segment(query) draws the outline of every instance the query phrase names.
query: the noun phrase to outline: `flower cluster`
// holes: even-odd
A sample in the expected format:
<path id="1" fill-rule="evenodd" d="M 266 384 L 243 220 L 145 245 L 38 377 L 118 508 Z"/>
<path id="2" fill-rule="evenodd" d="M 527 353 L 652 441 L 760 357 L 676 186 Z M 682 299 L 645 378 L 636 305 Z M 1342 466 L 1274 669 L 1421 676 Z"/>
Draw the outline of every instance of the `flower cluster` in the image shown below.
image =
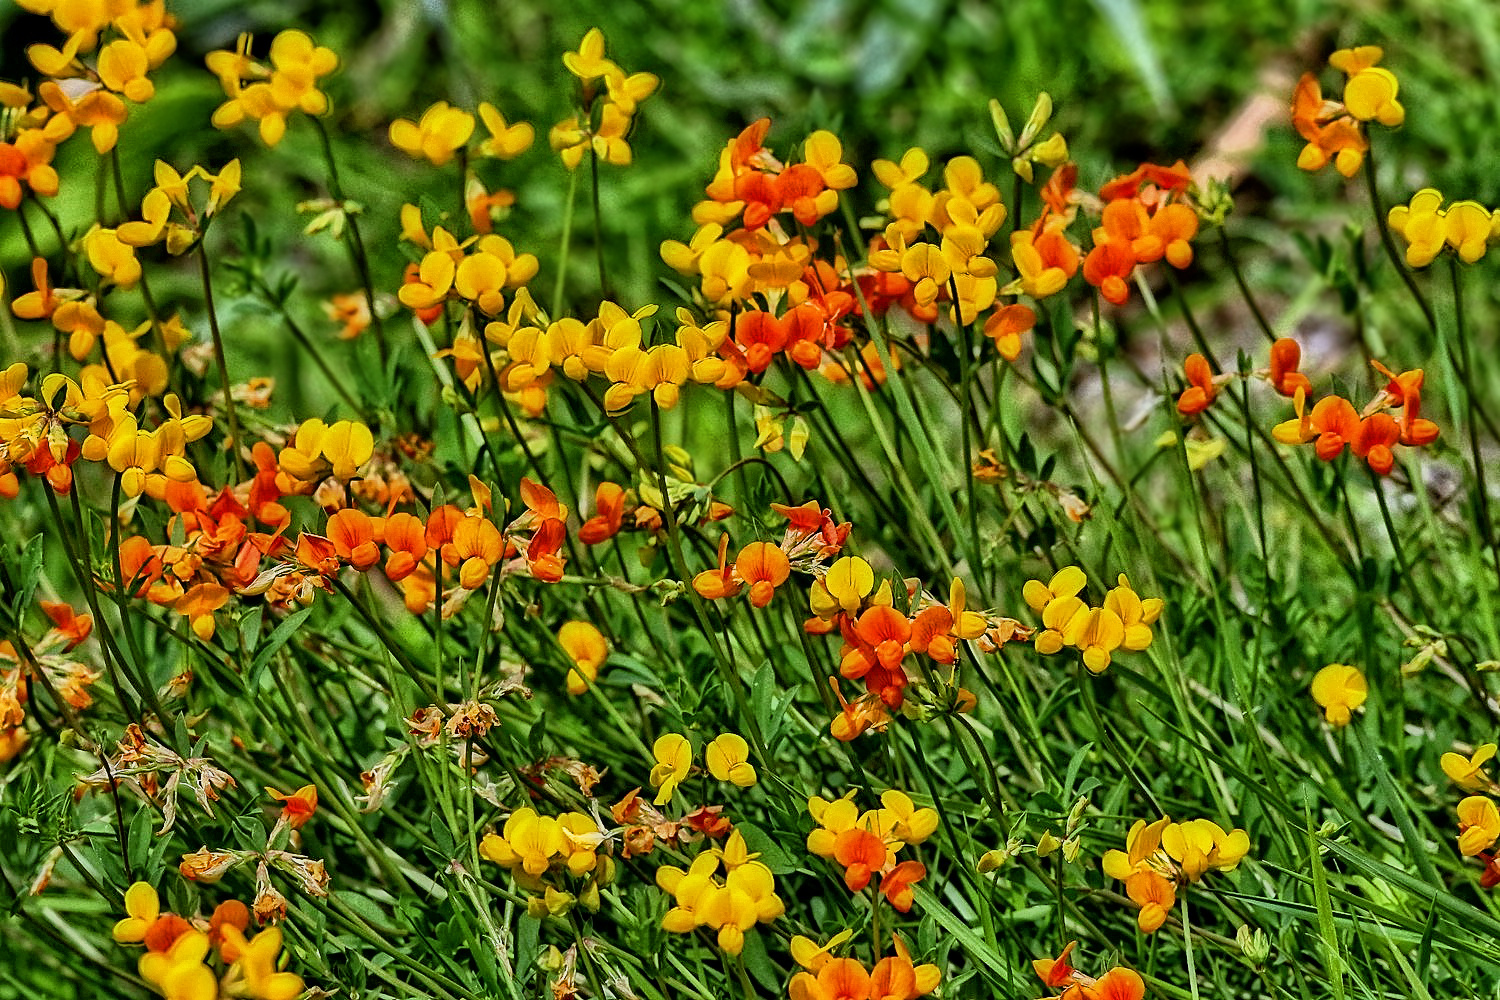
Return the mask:
<path id="1" fill-rule="evenodd" d="M 1124 882 L 1127 895 L 1140 909 L 1137 920 L 1142 933 L 1154 933 L 1164 922 L 1175 903 L 1177 887 L 1197 882 L 1210 870 L 1232 872 L 1249 852 L 1250 845 L 1247 832 L 1237 829 L 1227 832 L 1208 819 L 1196 819 L 1177 823 L 1165 816 L 1149 824 L 1139 819 L 1128 833 L 1125 851 L 1111 850 L 1103 858 L 1103 872 L 1110 877 Z"/>
<path id="2" fill-rule="evenodd" d="M 614 859 L 599 850 L 605 844 L 606 834 L 592 816 L 578 812 L 564 812 L 554 817 L 541 815 L 528 806 L 513 811 L 498 834 L 489 832 L 479 843 L 481 856 L 506 868 L 519 885 L 533 895 L 528 905 L 534 916 L 563 915 L 576 904 L 596 912 L 600 904 L 600 888 L 612 883 L 615 872 Z M 563 875 L 585 880 L 576 893 L 564 889 Z"/>
<path id="3" fill-rule="evenodd" d="M 1138 651 L 1148 649 L 1152 641 L 1152 627 L 1165 607 L 1162 598 L 1142 599 L 1131 587 L 1125 575 L 1120 573 L 1115 587 L 1108 591 L 1101 606 L 1093 607 L 1078 596 L 1087 584 L 1087 576 L 1076 565 L 1061 568 L 1046 584 L 1039 580 L 1028 580 L 1023 589 L 1023 596 L 1029 606 L 1041 616 L 1043 628 L 1034 639 L 1036 650 L 1048 656 L 1067 646 L 1077 648 L 1085 665 L 1092 673 L 1101 673 L 1110 665 L 1112 654 L 1119 649 Z"/>
<path id="4" fill-rule="evenodd" d="M 1293 398 L 1296 418 L 1277 424 L 1272 433 L 1277 441 L 1287 444 L 1314 443 L 1316 456 L 1323 461 L 1334 461 L 1346 447 L 1378 474 L 1387 476 L 1395 464 L 1395 446 L 1421 447 L 1432 443 L 1441 432 L 1435 423 L 1421 416 L 1421 394 L 1425 371 L 1417 369 L 1394 373 L 1375 360 L 1371 366 L 1389 381 L 1362 411 L 1357 411 L 1351 401 L 1338 395 L 1325 396 L 1307 410 L 1305 388 L 1297 385 Z M 1392 416 L 1390 410 L 1400 410 L 1399 418 Z"/>
<path id="5" fill-rule="evenodd" d="M 903 849 L 923 843 L 935 832 L 940 818 L 933 808 L 918 808 L 906 793 L 891 788 L 881 794 L 881 807 L 860 812 L 851 793 L 833 802 L 816 795 L 808 800 L 808 810 L 818 827 L 807 836 L 807 847 L 812 854 L 834 861 L 844 869 L 844 882 L 851 892 L 861 892 L 876 875 L 880 876 L 879 891 L 899 912 L 909 912 L 913 904 L 913 885 L 927 875 L 926 865 L 914 860 L 898 860 L 897 856 Z"/>
<path id="6" fill-rule="evenodd" d="M 935 964 L 915 965 L 904 941 L 898 936 L 894 938 L 894 954 L 883 957 L 870 969 L 853 957 L 835 957 L 834 950 L 851 938 L 851 931 L 842 931 L 821 947 L 812 940 L 800 935 L 794 936 L 791 943 L 792 958 L 804 969 L 793 976 L 789 985 L 790 1000 L 916 1000 L 935 991 L 941 980 L 941 972 Z"/>
<path id="7" fill-rule="evenodd" d="M 726 954 L 739 955 L 744 947 L 744 935 L 759 923 L 769 923 L 785 912 L 784 901 L 775 893 L 775 879 L 771 869 L 758 859 L 760 854 L 750 852 L 742 835 L 736 829 L 723 846 L 700 852 L 686 871 L 674 866 L 662 866 L 656 873 L 656 885 L 673 898 L 674 904 L 663 919 L 662 928 L 673 933 L 690 933 L 700 926 L 716 931 L 717 944 Z M 715 877 L 722 863 L 725 873 L 722 882 Z"/>
<path id="8" fill-rule="evenodd" d="M 1191 241 L 1198 229 L 1198 213 L 1186 202 L 1192 179 L 1184 163 L 1179 161 L 1169 168 L 1146 162 L 1131 173 L 1107 182 L 1099 192 L 1104 203 L 1101 226 L 1094 230 L 1094 245 L 1083 261 L 1083 276 L 1109 303 L 1124 304 L 1129 294 L 1127 282 L 1136 266 L 1165 259 L 1174 268 L 1185 269 L 1193 260 Z"/>
<path id="9" fill-rule="evenodd" d="M 337 54 L 327 47 L 318 46 L 305 32 L 286 29 L 275 36 L 269 50 L 270 66 L 255 61 L 250 54 L 253 38 L 248 34 L 240 34 L 234 51 L 222 50 L 209 53 L 206 60 L 208 68 L 219 80 L 227 99 L 213 112 L 212 123 L 216 128 L 231 129 L 248 120 L 257 122 L 260 138 L 269 146 L 277 146 L 284 136 L 289 115 L 297 110 L 316 117 L 328 111 L 328 98 L 319 88 L 321 78 L 334 72 L 339 62 Z"/>
<path id="10" fill-rule="evenodd" d="M 0 495 L 14 495 L 13 466 L 22 466 L 31 474 L 44 476 L 52 489 L 65 494 L 72 488 L 72 465 L 79 459 L 105 465 L 119 478 L 126 497 L 139 496 L 153 479 L 188 483 L 197 475 L 186 453 L 187 445 L 204 437 L 213 429 L 213 418 L 202 414 L 184 415 L 178 398 L 170 393 L 161 400 L 163 413 L 148 430 L 132 409 L 133 384 L 112 382 L 102 367 L 85 368 L 78 381 L 56 372 L 44 376 L 33 396 L 23 392 L 30 373 L 25 365 L 17 362 L 0 375 Z"/>
<path id="11" fill-rule="evenodd" d="M 141 944 L 146 948 L 138 963 L 139 975 L 170 1000 L 215 1000 L 219 997 L 246 997 L 255 1000 L 291 1000 L 303 992 L 305 984 L 297 973 L 281 970 L 282 931 L 271 926 L 246 939 L 251 910 L 243 903 L 232 899 L 218 904 L 210 918 L 189 918 L 163 911 L 156 889 L 147 882 L 135 882 L 125 893 L 126 916 L 115 924 L 112 937 L 121 944 Z"/>
<path id="12" fill-rule="evenodd" d="M 27 745 L 29 736 L 24 726 L 32 679 L 36 675 L 72 709 L 82 711 L 94 704 L 90 689 L 103 673 L 78 658 L 73 652 L 92 634 L 94 620 L 91 614 L 79 614 L 67 603 L 39 601 L 38 605 L 51 623 L 51 627 L 38 639 L 24 645 L 25 659 L 12 640 L 0 640 L 0 764 L 11 760 Z"/>
<path id="13" fill-rule="evenodd" d="M 1408 204 L 1392 206 L 1388 214 L 1389 227 L 1407 242 L 1405 260 L 1412 268 L 1428 267 L 1444 249 L 1451 249 L 1463 263 L 1473 264 L 1483 257 L 1490 244 L 1500 239 L 1500 219 L 1476 201 L 1461 200 L 1444 207 L 1442 193 L 1432 188 L 1425 188 L 1415 193 Z"/>
<path id="14" fill-rule="evenodd" d="M 1399 126 L 1405 119 L 1404 107 L 1397 101 L 1398 81 L 1390 71 L 1378 65 L 1384 50 L 1374 45 L 1336 51 L 1329 59 L 1329 65 L 1347 75 L 1341 102 L 1324 99 L 1316 75 L 1305 72 L 1296 86 L 1292 107 L 1292 120 L 1297 132 L 1307 143 L 1299 155 L 1298 166 L 1306 171 L 1319 171 L 1332 161 L 1340 174 L 1351 178 L 1359 169 L 1370 146 L 1362 125 L 1373 120 L 1389 127 Z"/>
<path id="15" fill-rule="evenodd" d="M 1195 352 L 1187 357 L 1184 364 L 1184 374 L 1188 384 L 1177 400 L 1177 410 L 1185 416 L 1193 417 L 1205 411 L 1215 400 L 1222 385 L 1236 376 L 1226 373 L 1216 375 L 1206 357 Z M 1301 360 L 1301 349 L 1299 344 L 1291 338 L 1280 338 L 1273 342 L 1269 355 L 1269 368 L 1255 374 L 1269 383 L 1278 394 L 1295 399 L 1299 391 L 1305 396 L 1311 392 L 1311 383 L 1307 376 L 1299 371 Z"/>
<path id="16" fill-rule="evenodd" d="M 1440 763 L 1446 776 L 1463 790 L 1473 793 L 1459 802 L 1457 808 L 1459 836 L 1456 842 L 1463 857 L 1473 857 L 1486 865 L 1480 880 L 1485 889 L 1500 885 L 1500 859 L 1493 850 L 1496 841 L 1500 839 L 1500 811 L 1493 797 L 1500 794 L 1500 787 L 1483 768 L 1495 757 L 1497 748 L 1495 742 L 1478 745 L 1469 756 L 1454 752 L 1443 753 Z"/>
<path id="17" fill-rule="evenodd" d="M 693 748 L 687 737 L 678 733 L 668 733 L 658 737 L 653 746 L 654 763 L 650 776 L 651 785 L 660 789 L 654 803 L 661 806 L 670 802 L 678 787 L 693 771 Z M 758 777 L 755 767 L 749 760 L 749 744 L 741 735 L 725 732 L 712 740 L 704 749 L 705 764 L 710 774 L 718 781 L 731 783 L 739 787 L 748 787 L 757 783 Z"/>
<path id="18" fill-rule="evenodd" d="M 576 169 L 586 152 L 602 162 L 623 166 L 631 163 L 632 153 L 628 139 L 638 105 L 656 91 L 660 81 L 654 74 L 644 72 L 628 73 L 605 56 L 605 39 L 599 28 L 590 28 L 576 49 L 563 55 L 564 66 L 582 85 L 582 111 L 551 127 L 548 144 L 557 151 L 568 170 Z"/>
<path id="19" fill-rule="evenodd" d="M 407 204 L 401 209 L 402 238 L 425 252 L 419 264 L 408 270 L 397 298 L 427 324 L 441 318 L 446 301 L 462 301 L 489 318 L 497 317 L 505 310 L 505 292 L 525 287 L 538 271 L 538 259 L 530 253 L 518 254 L 510 241 L 496 234 L 469 237 L 461 242 L 441 225 L 426 233 L 418 206 Z M 459 373 L 473 390 L 483 377 L 477 366 L 471 365 Z M 516 297 L 516 306 L 522 314 L 535 311 L 529 297 L 523 292 Z"/>

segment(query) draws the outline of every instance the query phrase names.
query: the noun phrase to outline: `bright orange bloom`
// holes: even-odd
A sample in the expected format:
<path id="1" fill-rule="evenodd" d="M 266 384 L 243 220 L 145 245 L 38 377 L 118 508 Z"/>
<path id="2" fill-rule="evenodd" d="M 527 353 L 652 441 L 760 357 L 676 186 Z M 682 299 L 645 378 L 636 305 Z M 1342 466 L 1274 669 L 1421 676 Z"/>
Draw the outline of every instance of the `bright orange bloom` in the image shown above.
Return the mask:
<path id="1" fill-rule="evenodd" d="M 854 649 L 841 661 L 840 670 L 843 676 L 855 679 L 863 677 L 874 667 L 878 665 L 889 670 L 898 668 L 906 651 L 906 645 L 912 634 L 911 621 L 902 613 L 887 605 L 875 605 L 861 614 L 852 628 Z"/>
<path id="2" fill-rule="evenodd" d="M 415 515 L 403 511 L 386 518 L 383 525 L 383 541 L 389 553 L 384 568 L 387 578 L 393 582 L 399 582 L 411 574 L 428 552 L 427 529 Z"/>
<path id="3" fill-rule="evenodd" d="M 1138 926 L 1143 933 L 1152 933 L 1161 927 L 1175 903 L 1176 886 L 1169 880 L 1151 869 L 1132 873 L 1126 880 L 1126 893 L 1141 909 L 1138 916 Z"/>
<path id="4" fill-rule="evenodd" d="M 834 852 L 834 860 L 845 868 L 845 884 L 851 891 L 859 892 L 869 884 L 871 877 L 886 865 L 888 855 L 887 846 L 880 836 L 867 830 L 855 828 L 846 830 L 838 834 Z"/>
<path id="5" fill-rule="evenodd" d="M 1294 398 L 1299 387 L 1305 394 L 1311 394 L 1311 385 L 1306 375 L 1299 372 L 1300 356 L 1300 346 L 1296 341 L 1289 338 L 1280 338 L 1271 347 L 1269 380 L 1276 391 L 1289 398 Z"/>
<path id="6" fill-rule="evenodd" d="M 1362 420 L 1350 446 L 1355 455 L 1365 460 L 1372 470 L 1381 475 L 1389 475 L 1394 463 L 1393 446 L 1400 440 L 1401 430 L 1395 419 L 1387 413 L 1377 412 Z"/>
<path id="7" fill-rule="evenodd" d="M 1068 962 L 1069 956 L 1076 946 L 1078 941 L 1070 941 L 1056 959 L 1047 958 L 1032 960 L 1033 969 L 1046 987 L 1056 989 L 1070 985 L 1074 982 L 1075 969 Z"/>
<path id="8" fill-rule="evenodd" d="M 93 625 L 93 618 L 91 614 L 76 614 L 71 606 L 65 603 L 39 601 L 42 610 L 53 623 L 55 631 L 69 640 L 64 650 L 71 650 L 80 644 L 90 635 Z"/>
<path id="9" fill-rule="evenodd" d="M 293 793 L 283 793 L 269 787 L 265 789 L 271 797 L 283 803 L 280 819 L 293 829 L 300 829 L 315 813 L 318 802 L 318 796 L 316 786 L 310 784 L 303 786 Z"/>
<path id="10" fill-rule="evenodd" d="M 595 498 L 596 514 L 583 523 L 579 531 L 579 540 L 588 545 L 595 545 L 615 536 L 621 529 L 623 521 L 625 490 L 614 482 L 602 482 L 596 489 Z"/>
<path id="11" fill-rule="evenodd" d="M 919 862 L 908 860 L 898 864 L 881 879 L 880 890 L 895 909 L 903 913 L 909 912 L 915 899 L 911 886 L 927 875 L 925 866 Z"/>
<path id="12" fill-rule="evenodd" d="M 1142 1000 L 1145 996 L 1145 985 L 1140 975 L 1132 970 L 1122 967 L 1115 967 L 1107 972 L 1095 982 L 1091 996 L 1095 1000 Z"/>
<path id="13" fill-rule="evenodd" d="M 353 508 L 346 508 L 336 512 L 329 517 L 326 528 L 327 535 L 339 557 L 359 571 L 367 570 L 380 561 L 380 551 L 375 539 L 375 526 L 373 520 L 363 512 Z"/>
<path id="14" fill-rule="evenodd" d="M 188 590 L 173 603 L 174 610 L 188 617 L 190 627 L 199 638 L 206 642 L 213 637 L 215 629 L 214 612 L 228 603 L 229 591 L 218 583 L 199 583 Z"/>
<path id="15" fill-rule="evenodd" d="M 1372 366 L 1390 380 L 1383 391 L 1383 396 L 1375 405 L 1387 405 L 1403 409 L 1400 424 L 1400 443 L 1412 446 L 1421 446 L 1429 444 L 1439 436 L 1440 431 L 1436 424 L 1420 416 L 1421 404 L 1421 391 L 1425 376 L 1423 369 L 1410 370 L 1395 374 L 1377 361 L 1371 361 Z"/>
<path id="16" fill-rule="evenodd" d="M 1187 358 L 1184 364 L 1184 368 L 1187 379 L 1191 384 L 1180 396 L 1177 403 L 1177 408 L 1180 413 L 1190 416 L 1199 414 L 1206 410 L 1217 395 L 1218 388 L 1215 383 L 1213 373 L 1206 358 L 1202 354 L 1194 353 Z"/>
<path id="17" fill-rule="evenodd" d="M 753 606 L 763 608 L 768 604 L 774 595 L 775 588 L 786 582 L 790 574 L 790 563 L 784 551 L 774 543 L 757 541 L 744 546 L 737 557 L 734 568 L 741 581 L 750 585 L 750 599 Z"/>
<path id="18" fill-rule="evenodd" d="M 1137 262 L 1129 247 L 1120 241 L 1106 240 L 1095 245 L 1084 259 L 1083 274 L 1086 281 L 1100 289 L 1100 294 L 1112 304 L 1119 305 L 1127 301 L 1129 294 L 1129 288 L 1126 282 L 1132 275 Z"/>
<path id="19" fill-rule="evenodd" d="M 998 309 L 987 319 L 983 328 L 984 334 L 992 339 L 1000 355 L 1008 361 L 1015 361 L 1019 355 L 1021 346 L 1021 335 L 1031 330 L 1035 324 L 1035 313 L 1030 307 L 1020 304 L 1011 304 Z"/>
<path id="20" fill-rule="evenodd" d="M 715 600 L 733 596 L 739 592 L 740 584 L 735 578 L 733 569 L 727 559 L 729 540 L 727 533 L 721 536 L 718 552 L 718 568 L 714 570 L 706 570 L 695 575 L 692 585 L 697 594 L 709 600 Z"/>

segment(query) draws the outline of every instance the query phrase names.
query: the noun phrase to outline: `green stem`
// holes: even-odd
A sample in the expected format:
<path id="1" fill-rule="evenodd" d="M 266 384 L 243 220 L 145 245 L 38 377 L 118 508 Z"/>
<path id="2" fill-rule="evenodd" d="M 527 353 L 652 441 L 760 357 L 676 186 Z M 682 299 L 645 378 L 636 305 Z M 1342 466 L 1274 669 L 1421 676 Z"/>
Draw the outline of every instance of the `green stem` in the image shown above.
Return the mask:
<path id="1" fill-rule="evenodd" d="M 223 341 L 214 303 L 210 267 L 205 245 L 200 241 L 198 247 L 201 281 L 204 289 L 205 305 L 208 317 L 215 360 L 220 379 L 228 422 L 230 443 L 230 452 L 237 482 L 245 480 L 243 459 L 240 453 L 241 438 L 237 412 L 232 395 Z"/>
<path id="2" fill-rule="evenodd" d="M 1435 314 L 1418 287 L 1411 273 L 1406 267 L 1390 233 L 1384 208 L 1378 193 L 1374 158 L 1372 149 L 1367 151 L 1364 160 L 1364 180 L 1381 240 L 1388 258 L 1422 312 L 1430 330 L 1436 335 L 1438 329 Z"/>
<path id="3" fill-rule="evenodd" d="M 570 172 L 570 180 L 563 211 L 563 226 L 558 257 L 558 270 L 555 281 L 550 313 L 550 318 L 554 320 L 561 315 L 566 284 L 568 259 L 578 183 L 578 174 L 575 170 Z"/>

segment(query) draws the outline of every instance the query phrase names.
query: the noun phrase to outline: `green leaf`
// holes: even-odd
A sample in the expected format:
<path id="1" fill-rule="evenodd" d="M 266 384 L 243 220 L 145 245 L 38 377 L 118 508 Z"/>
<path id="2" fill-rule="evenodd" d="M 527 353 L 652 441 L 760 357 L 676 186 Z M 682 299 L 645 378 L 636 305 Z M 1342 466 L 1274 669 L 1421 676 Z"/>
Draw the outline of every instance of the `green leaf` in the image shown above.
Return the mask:
<path id="1" fill-rule="evenodd" d="M 251 691 L 256 690 L 262 673 L 272 658 L 291 638 L 311 614 L 313 608 L 305 608 L 290 615 L 270 634 L 265 643 L 257 652 L 246 678 L 247 685 Z"/>
<path id="2" fill-rule="evenodd" d="M 798 864 L 765 831 L 747 822 L 741 821 L 735 825 L 744 838 L 749 851 L 760 854 L 759 860 L 763 863 L 775 874 L 785 874 L 798 870 Z"/>

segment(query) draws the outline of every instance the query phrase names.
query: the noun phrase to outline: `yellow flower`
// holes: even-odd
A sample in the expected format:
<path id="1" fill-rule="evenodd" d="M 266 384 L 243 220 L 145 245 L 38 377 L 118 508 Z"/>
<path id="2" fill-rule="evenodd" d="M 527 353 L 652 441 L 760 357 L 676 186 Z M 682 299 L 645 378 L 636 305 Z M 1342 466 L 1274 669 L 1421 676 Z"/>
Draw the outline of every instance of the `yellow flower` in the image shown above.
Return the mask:
<path id="1" fill-rule="evenodd" d="M 1441 210 L 1443 195 L 1435 189 L 1426 187 L 1414 194 L 1408 205 L 1396 205 L 1390 209 L 1387 220 L 1391 228 L 1405 239 L 1408 245 L 1405 256 L 1408 265 L 1417 268 L 1428 266 L 1446 245 L 1448 236 L 1447 223 Z"/>
<path id="2" fill-rule="evenodd" d="M 442 166 L 449 162 L 455 152 L 466 145 L 475 127 L 475 116 L 440 100 L 427 109 L 416 123 L 406 119 L 398 119 L 391 124 L 389 134 L 392 144 L 410 156 L 426 159 L 436 166 Z"/>
<path id="3" fill-rule="evenodd" d="M 1490 784 L 1490 780 L 1483 770 L 1484 765 L 1496 755 L 1497 747 L 1496 743 L 1485 743 L 1476 748 L 1471 756 L 1467 757 L 1455 752 L 1446 752 L 1441 759 L 1442 769 L 1449 779 L 1467 791 L 1476 791 Z"/>
<path id="4" fill-rule="evenodd" d="M 602 633 L 592 624 L 582 621 L 570 621 L 563 625 L 558 634 L 559 643 L 574 665 L 567 673 L 567 691 L 573 695 L 583 694 L 597 677 L 599 667 L 609 655 L 609 646 Z"/>
<path id="5" fill-rule="evenodd" d="M 156 986 L 167 1000 L 213 1000 L 217 996 L 219 983 L 209 968 L 203 962 L 211 945 L 208 935 L 194 929 L 181 934 L 167 952 L 148 952 L 141 956 L 138 967 L 141 977 Z"/>
<path id="6" fill-rule="evenodd" d="M 821 582 L 814 585 L 812 602 L 814 613 L 824 616 L 821 598 L 825 596 L 831 603 L 830 613 L 841 610 L 846 614 L 852 615 L 858 612 L 865 597 L 869 595 L 874 586 L 875 578 L 873 569 L 868 562 L 859 557 L 845 556 L 834 562 Z"/>
<path id="7" fill-rule="evenodd" d="M 1324 708 L 1327 721 L 1335 727 L 1341 727 L 1348 724 L 1352 716 L 1352 711 L 1362 705 L 1368 697 L 1368 683 L 1362 672 L 1352 665 L 1330 664 L 1316 674 L 1311 685 L 1311 694 L 1320 707 Z"/>
<path id="8" fill-rule="evenodd" d="M 1492 800 L 1482 794 L 1464 798 L 1457 806 L 1457 814 L 1461 833 L 1458 839 L 1458 846 L 1464 857 L 1472 857 L 1492 847 L 1500 835 L 1500 812 Z"/>
<path id="9" fill-rule="evenodd" d="M 908 794 L 895 789 L 889 789 L 881 794 L 881 800 L 884 810 L 892 814 L 894 821 L 890 829 L 891 834 L 907 845 L 917 845 L 922 843 L 934 833 L 939 823 L 939 814 L 932 808 L 917 808 Z"/>
<path id="10" fill-rule="evenodd" d="M 745 738 L 733 733 L 725 733 L 712 740 L 705 749 L 705 761 L 710 772 L 716 780 L 730 782 L 739 787 L 748 787 L 757 783 L 757 774 L 753 765 L 748 761 L 749 747 Z"/>
<path id="11" fill-rule="evenodd" d="M 286 971 L 276 971 L 282 944 L 282 931 L 272 926 L 262 930 L 247 941 L 240 930 L 232 925 L 226 923 L 221 929 L 227 943 L 233 945 L 238 955 L 224 979 L 224 991 L 225 995 L 248 997 L 254 1000 L 290 1000 L 302 993 L 305 984 L 300 976 Z"/>
<path id="12" fill-rule="evenodd" d="M 481 102 L 478 107 L 479 115 L 491 136 L 479 145 L 478 155 L 503 159 L 512 159 L 528 149 L 534 141 L 534 127 L 527 123 L 510 124 L 495 106 L 487 102 Z"/>
<path id="13" fill-rule="evenodd" d="M 127 889 L 124 899 L 127 916 L 115 924 L 112 933 L 115 941 L 124 944 L 141 942 L 152 925 L 160 915 L 159 897 L 153 886 L 145 882 L 136 882 Z"/>
<path id="14" fill-rule="evenodd" d="M 614 64 L 604 57 L 605 41 L 602 31 L 596 26 L 587 31 L 580 43 L 577 51 L 569 51 L 563 55 L 562 60 L 568 71 L 585 83 L 605 75 Z"/>
<path id="15" fill-rule="evenodd" d="M 692 747 L 686 736 L 675 733 L 667 733 L 658 738 L 653 745 L 653 754 L 657 762 L 650 773 L 650 785 L 660 788 L 654 803 L 662 806 L 670 801 L 678 786 L 688 775 L 692 764 Z"/>

